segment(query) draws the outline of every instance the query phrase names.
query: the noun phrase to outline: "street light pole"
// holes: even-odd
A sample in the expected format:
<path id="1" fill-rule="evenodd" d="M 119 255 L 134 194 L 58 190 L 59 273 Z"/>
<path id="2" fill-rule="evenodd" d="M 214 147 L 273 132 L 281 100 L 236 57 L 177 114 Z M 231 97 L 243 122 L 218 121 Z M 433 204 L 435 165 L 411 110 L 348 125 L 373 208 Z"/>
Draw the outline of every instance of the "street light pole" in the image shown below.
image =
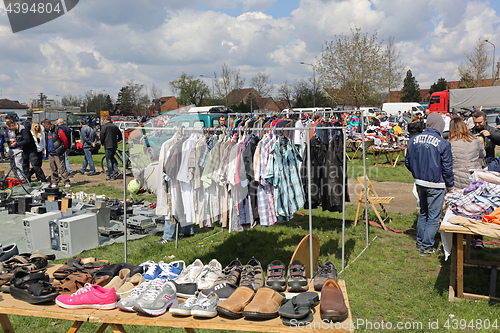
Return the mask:
<path id="1" fill-rule="evenodd" d="M 304 62 L 300 62 L 300 64 L 307 65 L 311 66 L 313 69 L 313 107 L 315 107 L 315 100 L 316 88 L 315 71 L 315 66 L 313 64 Z"/>
<path id="2" fill-rule="evenodd" d="M 212 82 L 212 105 L 215 105 L 214 96 L 214 79 L 213 77 L 201 74 L 200 73 L 200 77 L 202 77 L 211 78 Z"/>
<path id="3" fill-rule="evenodd" d="M 494 44 L 487 39 L 483 40 L 487 43 L 491 44 L 493 47 L 493 51 L 492 68 L 492 79 L 491 84 L 493 87 L 494 81 L 494 73 L 495 57 L 495 44 Z"/>

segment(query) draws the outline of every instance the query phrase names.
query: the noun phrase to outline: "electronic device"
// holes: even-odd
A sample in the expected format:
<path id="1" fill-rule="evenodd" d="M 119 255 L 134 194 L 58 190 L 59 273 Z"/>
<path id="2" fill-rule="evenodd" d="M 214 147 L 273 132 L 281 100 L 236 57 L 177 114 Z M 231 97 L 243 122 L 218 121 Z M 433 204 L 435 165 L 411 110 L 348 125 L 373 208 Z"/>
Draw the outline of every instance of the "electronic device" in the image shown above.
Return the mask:
<path id="1" fill-rule="evenodd" d="M 61 211 L 53 211 L 47 213 L 26 217 L 23 219 L 24 235 L 27 247 L 29 251 L 36 251 L 42 249 L 46 249 L 51 248 L 51 241 L 49 223 L 63 216 Z"/>
<path id="2" fill-rule="evenodd" d="M 59 218 L 57 221 L 59 229 L 60 243 L 60 251 L 64 252 L 70 255 L 77 254 L 85 250 L 94 248 L 99 245 L 98 237 L 97 214 L 88 212 L 80 215 L 75 215 Z"/>

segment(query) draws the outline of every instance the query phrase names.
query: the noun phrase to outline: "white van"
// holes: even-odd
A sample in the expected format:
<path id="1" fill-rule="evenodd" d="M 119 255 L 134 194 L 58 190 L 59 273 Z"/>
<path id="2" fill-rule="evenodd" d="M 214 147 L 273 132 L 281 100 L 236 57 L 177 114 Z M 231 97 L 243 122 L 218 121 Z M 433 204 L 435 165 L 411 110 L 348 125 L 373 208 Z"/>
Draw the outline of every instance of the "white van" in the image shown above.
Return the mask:
<path id="1" fill-rule="evenodd" d="M 425 109 L 420 103 L 412 102 L 405 102 L 403 103 L 384 103 L 382 107 L 382 110 L 386 112 L 390 115 L 397 115 L 399 110 L 400 111 L 402 112 L 409 111 L 413 113 L 416 112 L 420 112 L 424 114 Z"/>

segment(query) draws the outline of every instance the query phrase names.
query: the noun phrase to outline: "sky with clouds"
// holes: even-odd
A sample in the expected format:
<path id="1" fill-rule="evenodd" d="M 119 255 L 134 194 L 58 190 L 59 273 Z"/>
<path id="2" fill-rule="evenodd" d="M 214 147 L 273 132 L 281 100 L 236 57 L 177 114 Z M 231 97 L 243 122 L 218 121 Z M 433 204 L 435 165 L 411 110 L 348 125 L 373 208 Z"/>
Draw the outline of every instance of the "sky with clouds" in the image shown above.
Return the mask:
<path id="1" fill-rule="evenodd" d="M 52 99 L 58 99 L 65 94 L 82 95 L 89 91 L 104 91 L 115 99 L 119 90 L 132 79 L 149 87 L 153 84 L 162 90 L 164 96 L 173 94 L 168 83 L 178 78 L 182 72 L 195 76 L 220 74 L 223 63 L 240 71 L 248 86 L 252 76 L 259 72 L 267 72 L 272 82 L 278 84 L 312 76 L 311 67 L 300 65 L 301 61 L 311 63 L 320 55 L 322 42 L 333 40 L 342 33 L 350 35 L 350 28 L 357 27 L 370 34 L 378 30 L 379 42 L 393 36 L 401 55 L 401 59 L 413 73 L 421 88 L 427 88 L 440 77 L 450 80 L 458 80 L 457 67 L 465 58 L 464 53 L 471 50 L 479 38 L 486 38 L 499 47 L 497 59 L 500 55 L 500 0 L 485 0 L 262 0 L 84 0 L 66 14 L 45 24 L 13 34 L 4 4 L 0 1 L 0 97 L 28 102 L 42 92 Z M 210 88 L 211 79 L 203 78 Z"/>

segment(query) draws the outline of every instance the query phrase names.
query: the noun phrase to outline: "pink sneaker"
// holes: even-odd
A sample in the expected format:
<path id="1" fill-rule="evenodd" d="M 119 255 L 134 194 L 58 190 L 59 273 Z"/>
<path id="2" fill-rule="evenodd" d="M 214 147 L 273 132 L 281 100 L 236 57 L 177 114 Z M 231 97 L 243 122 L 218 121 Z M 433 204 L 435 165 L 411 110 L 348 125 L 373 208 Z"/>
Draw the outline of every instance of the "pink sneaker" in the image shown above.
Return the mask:
<path id="1" fill-rule="evenodd" d="M 114 288 L 106 289 L 98 285 L 92 285 L 87 283 L 85 286 L 79 289 L 74 293 L 70 295 L 59 295 L 56 299 L 56 304 L 63 308 L 70 309 L 90 308 L 95 309 L 107 310 L 116 308 L 117 298 Z"/>

